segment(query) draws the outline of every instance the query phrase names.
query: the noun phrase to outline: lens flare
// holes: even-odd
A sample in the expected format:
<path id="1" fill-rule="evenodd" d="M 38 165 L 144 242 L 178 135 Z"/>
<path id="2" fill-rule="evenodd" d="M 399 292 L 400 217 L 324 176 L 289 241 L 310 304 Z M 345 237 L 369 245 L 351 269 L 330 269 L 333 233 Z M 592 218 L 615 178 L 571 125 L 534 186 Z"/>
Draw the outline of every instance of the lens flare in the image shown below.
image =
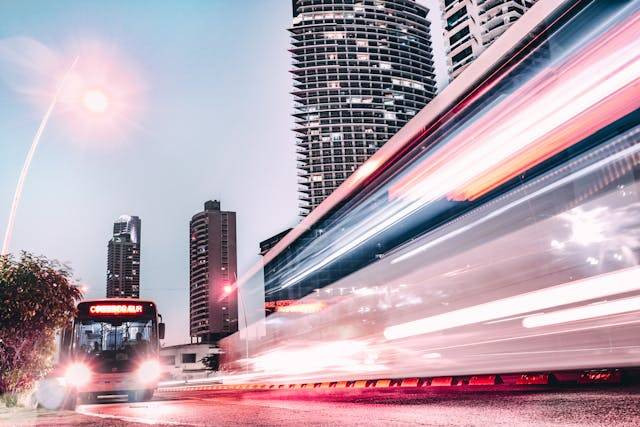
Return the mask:
<path id="1" fill-rule="evenodd" d="M 82 99 L 83 106 L 90 112 L 95 113 L 102 113 L 106 112 L 109 106 L 109 99 L 105 93 L 101 90 L 97 89 L 90 89 L 85 92 Z"/>
<path id="2" fill-rule="evenodd" d="M 64 378 L 66 383 L 74 387 L 82 387 L 89 383 L 92 375 L 91 371 L 85 364 L 77 362 L 70 365 L 66 370 Z"/>
<path id="3" fill-rule="evenodd" d="M 139 366 L 138 371 L 138 376 L 140 380 L 146 383 L 150 383 L 158 380 L 162 372 L 162 368 L 158 360 L 150 359 L 145 361 Z"/>

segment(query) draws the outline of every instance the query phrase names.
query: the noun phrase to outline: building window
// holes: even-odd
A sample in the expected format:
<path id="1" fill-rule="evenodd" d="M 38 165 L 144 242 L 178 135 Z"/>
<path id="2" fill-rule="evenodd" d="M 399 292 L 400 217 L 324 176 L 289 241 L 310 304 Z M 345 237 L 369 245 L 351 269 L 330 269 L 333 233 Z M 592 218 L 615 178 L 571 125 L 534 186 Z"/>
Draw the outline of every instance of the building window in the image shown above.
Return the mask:
<path id="1" fill-rule="evenodd" d="M 456 33 L 451 37 L 450 36 L 449 43 L 450 45 L 454 45 L 457 42 L 462 39 L 466 36 L 470 34 L 470 30 L 468 26 L 466 26 L 461 30 Z"/>
<path id="2" fill-rule="evenodd" d="M 196 353 L 184 353 L 180 356 L 182 356 L 182 363 L 196 363 Z"/>
<path id="3" fill-rule="evenodd" d="M 332 40 L 344 39 L 345 38 L 345 34 L 342 32 L 325 32 L 325 38 Z"/>
<path id="4" fill-rule="evenodd" d="M 472 49 L 471 47 L 467 47 L 459 53 L 452 57 L 452 61 L 454 64 L 461 61 L 472 54 Z"/>
<path id="5" fill-rule="evenodd" d="M 462 19 L 466 18 L 467 14 L 467 10 L 465 5 L 464 7 L 452 14 L 447 20 L 447 25 L 446 30 L 449 31 L 459 23 Z"/>

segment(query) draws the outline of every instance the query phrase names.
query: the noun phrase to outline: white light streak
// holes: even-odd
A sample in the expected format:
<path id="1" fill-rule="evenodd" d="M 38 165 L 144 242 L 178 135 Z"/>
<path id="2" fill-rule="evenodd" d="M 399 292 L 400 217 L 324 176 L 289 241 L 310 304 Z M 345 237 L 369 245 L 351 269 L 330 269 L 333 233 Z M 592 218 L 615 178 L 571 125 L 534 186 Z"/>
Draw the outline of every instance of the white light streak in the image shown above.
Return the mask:
<path id="1" fill-rule="evenodd" d="M 408 191 L 409 197 L 417 199 L 437 200 L 454 189 L 463 187 L 491 169 L 497 167 L 522 150 L 537 142 L 547 134 L 571 121 L 590 108 L 602 102 L 617 91 L 634 82 L 640 77 L 640 70 L 637 53 L 631 50 L 626 53 L 615 51 L 581 71 L 571 78 L 563 79 L 562 84 L 556 84 L 542 96 L 537 97 L 523 108 L 512 112 L 499 123 L 488 130 L 482 129 L 474 135 L 473 148 L 454 153 L 446 165 L 422 179 Z"/>
<path id="2" fill-rule="evenodd" d="M 558 188 L 579 178 L 585 176 L 621 159 L 634 154 L 640 151 L 640 145 L 634 145 L 614 155 L 601 160 L 589 166 L 583 168 L 558 180 L 551 184 L 531 193 L 524 197 L 506 205 L 463 227 L 434 239 L 417 248 L 411 250 L 391 260 L 391 264 L 395 264 L 406 260 L 425 251 L 430 248 L 465 232 L 470 229 L 501 215 L 516 207 Z"/>
<path id="3" fill-rule="evenodd" d="M 589 319 L 636 311 L 640 310 L 640 297 L 634 297 L 583 306 L 536 315 L 527 317 L 522 321 L 522 325 L 527 328 L 534 328 L 576 321 Z"/>
<path id="4" fill-rule="evenodd" d="M 384 331 L 385 338 L 392 340 L 430 333 L 467 325 L 494 320 L 511 316 L 594 299 L 622 293 L 640 290 L 640 267 L 634 267 L 627 269 L 621 270 L 573 282 L 473 306 L 388 327 Z"/>
<path id="5" fill-rule="evenodd" d="M 285 282 L 281 287 L 281 289 L 287 288 L 327 265 L 355 248 L 359 246 L 370 238 L 390 227 L 421 207 L 424 203 L 420 201 L 410 204 L 398 212 L 375 225 L 364 233 L 354 238 L 344 245 L 334 251 L 329 255 L 316 264 L 312 266 Z"/>

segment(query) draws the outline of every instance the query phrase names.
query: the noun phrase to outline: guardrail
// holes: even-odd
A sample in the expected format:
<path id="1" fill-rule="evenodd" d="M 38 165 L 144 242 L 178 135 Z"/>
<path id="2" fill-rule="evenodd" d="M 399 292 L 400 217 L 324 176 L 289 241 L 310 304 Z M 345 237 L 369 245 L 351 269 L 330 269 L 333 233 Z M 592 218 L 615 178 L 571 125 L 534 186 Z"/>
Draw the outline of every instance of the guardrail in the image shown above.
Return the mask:
<path id="1" fill-rule="evenodd" d="M 244 383 L 232 384 L 210 383 L 171 385 L 161 385 L 158 391 L 167 392 L 218 390 L 344 390 L 371 389 L 410 388 L 416 389 L 421 388 L 455 387 L 464 386 L 474 387 L 483 386 L 556 386 L 589 385 L 617 385 L 640 384 L 640 368 L 628 369 L 600 369 L 568 371 L 478 375 L 429 377 L 425 378 L 404 378 L 342 381 L 299 383 Z"/>

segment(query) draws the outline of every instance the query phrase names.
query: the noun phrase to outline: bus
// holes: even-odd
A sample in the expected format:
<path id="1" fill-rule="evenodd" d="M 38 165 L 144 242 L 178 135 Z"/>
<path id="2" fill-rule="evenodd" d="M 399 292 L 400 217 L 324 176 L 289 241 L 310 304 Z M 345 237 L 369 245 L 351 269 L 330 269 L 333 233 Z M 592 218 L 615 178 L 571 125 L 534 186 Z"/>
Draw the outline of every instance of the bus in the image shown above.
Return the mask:
<path id="1" fill-rule="evenodd" d="M 62 331 L 57 373 L 65 387 L 66 400 L 65 407 L 74 407 L 77 400 L 88 403 L 94 403 L 103 398 L 126 396 L 129 401 L 145 401 L 151 399 L 158 383 L 162 369 L 159 360 L 160 340 L 164 338 L 165 326 L 154 302 L 146 300 L 110 298 L 78 302 L 76 315 L 71 326 Z"/>
<path id="2" fill-rule="evenodd" d="M 221 364 L 227 375 L 238 373 L 245 382 L 311 383 L 391 378 L 444 377 L 490 374 L 633 368 L 640 366 L 640 37 L 640 1 L 541 0 L 491 45 L 474 62 L 291 231 L 234 285 L 252 296 L 264 290 L 268 313 L 261 307 L 250 311 L 253 320 L 240 322 L 247 329 L 220 340 Z"/>

